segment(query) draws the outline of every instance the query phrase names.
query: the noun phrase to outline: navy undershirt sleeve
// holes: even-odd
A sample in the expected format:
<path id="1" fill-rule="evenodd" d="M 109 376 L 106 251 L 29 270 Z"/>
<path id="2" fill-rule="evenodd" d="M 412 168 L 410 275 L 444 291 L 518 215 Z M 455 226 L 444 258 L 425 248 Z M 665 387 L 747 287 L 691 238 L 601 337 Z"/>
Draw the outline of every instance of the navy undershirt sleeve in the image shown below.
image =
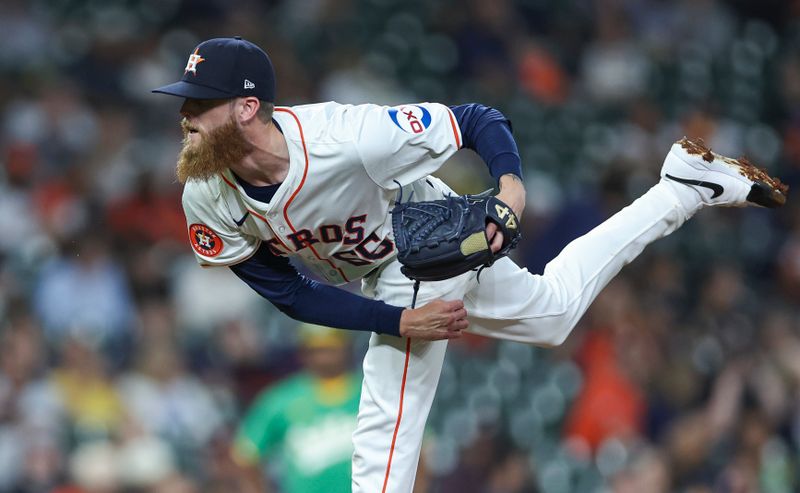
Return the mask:
<path id="1" fill-rule="evenodd" d="M 464 147 L 474 150 L 486 163 L 492 176 L 497 180 L 503 175 L 510 173 L 522 178 L 521 160 L 517 146 L 512 135 L 511 123 L 499 110 L 475 103 L 450 107 L 461 130 Z"/>
<path id="2" fill-rule="evenodd" d="M 230 267 L 233 272 L 253 289 L 272 303 L 285 314 L 296 320 L 342 329 L 365 331 L 373 331 L 378 333 L 399 336 L 400 317 L 404 308 L 389 305 L 381 301 L 368 299 L 341 289 L 319 283 L 300 274 L 289 262 L 287 258 L 275 255 L 263 244 L 254 255 L 245 261 Z"/>

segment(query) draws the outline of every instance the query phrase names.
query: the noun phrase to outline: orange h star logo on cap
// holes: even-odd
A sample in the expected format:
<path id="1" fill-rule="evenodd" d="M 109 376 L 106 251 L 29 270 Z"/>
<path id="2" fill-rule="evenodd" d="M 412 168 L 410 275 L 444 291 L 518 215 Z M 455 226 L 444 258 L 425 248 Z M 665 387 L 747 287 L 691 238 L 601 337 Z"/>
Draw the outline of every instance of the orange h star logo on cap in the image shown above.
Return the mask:
<path id="1" fill-rule="evenodd" d="M 197 65 L 205 60 L 205 59 L 200 56 L 198 52 L 200 48 L 196 48 L 194 52 L 190 55 L 185 68 L 185 73 L 191 72 L 196 76 L 196 69 Z"/>

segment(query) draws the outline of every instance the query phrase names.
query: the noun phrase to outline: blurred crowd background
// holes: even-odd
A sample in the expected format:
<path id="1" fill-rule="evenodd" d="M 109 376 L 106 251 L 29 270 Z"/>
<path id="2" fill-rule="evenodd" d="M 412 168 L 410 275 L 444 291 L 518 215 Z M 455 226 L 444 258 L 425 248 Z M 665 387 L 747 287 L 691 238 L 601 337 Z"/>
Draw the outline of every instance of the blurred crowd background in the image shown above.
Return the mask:
<path id="1" fill-rule="evenodd" d="M 191 255 L 173 167 L 181 139 L 177 99 L 150 94 L 149 89 L 178 79 L 195 44 L 209 37 L 240 35 L 267 49 L 277 69 L 279 105 L 329 100 L 391 104 L 420 101 L 493 104 L 511 119 L 522 156 L 528 192 L 524 239 L 514 258 L 536 273 L 570 240 L 602 221 L 652 185 L 671 143 L 684 135 L 701 137 L 721 154 L 749 157 L 796 189 L 800 180 L 800 2 L 788 0 L 196 0 L 3 0 L 0 14 L 0 493 L 150 493 L 347 491 L 347 439 L 354 423 L 353 394 L 367 335 L 317 335 L 280 314 L 224 269 L 199 269 Z M 470 337 L 451 344 L 426 436 L 417 486 L 418 493 L 713 492 L 800 492 L 800 203 L 792 196 L 783 210 L 707 210 L 635 261 L 606 289 L 562 348 L 546 349 Z M 478 192 L 490 185 L 487 172 L 470 151 L 462 151 L 441 172 L 459 192 Z M 330 473 L 322 487 L 301 479 Z"/>

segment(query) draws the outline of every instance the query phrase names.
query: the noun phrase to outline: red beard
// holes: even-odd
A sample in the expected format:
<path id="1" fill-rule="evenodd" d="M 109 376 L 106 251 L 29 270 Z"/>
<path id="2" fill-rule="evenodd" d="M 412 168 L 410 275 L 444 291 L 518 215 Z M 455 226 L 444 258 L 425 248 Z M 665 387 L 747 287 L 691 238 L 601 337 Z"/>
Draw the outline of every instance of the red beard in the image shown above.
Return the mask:
<path id="1" fill-rule="evenodd" d="M 184 119 L 181 123 L 184 136 L 182 149 L 179 154 L 176 169 L 177 178 L 183 185 L 189 180 L 199 180 L 203 181 L 239 162 L 253 150 L 253 145 L 248 142 L 232 117 L 227 123 L 207 133 L 200 132 L 199 142 L 193 143 L 189 138 L 189 123 Z"/>

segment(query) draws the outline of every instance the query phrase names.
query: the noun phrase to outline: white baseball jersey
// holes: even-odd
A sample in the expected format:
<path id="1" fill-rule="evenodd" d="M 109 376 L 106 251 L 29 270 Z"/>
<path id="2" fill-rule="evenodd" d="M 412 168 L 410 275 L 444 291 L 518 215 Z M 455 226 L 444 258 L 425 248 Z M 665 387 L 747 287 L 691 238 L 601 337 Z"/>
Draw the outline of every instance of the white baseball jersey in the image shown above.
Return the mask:
<path id="1" fill-rule="evenodd" d="M 411 300 L 411 281 L 402 274 L 396 261 L 377 271 L 375 267 L 395 257 L 389 212 L 398 194 L 398 183 L 414 191 L 414 201 L 439 198 L 450 189 L 428 175 L 440 167 L 461 145 L 462 137 L 455 118 L 446 106 L 427 103 L 390 108 L 371 105 L 353 106 L 327 103 L 276 109 L 275 116 L 289 147 L 290 165 L 288 175 L 268 204 L 249 198 L 229 170 L 205 182 L 192 181 L 186 185 L 183 200 L 193 248 L 201 265 L 233 265 L 249 258 L 265 242 L 274 254 L 294 257 L 334 285 L 367 276 L 361 288 L 370 296 L 395 306 L 406 306 Z M 418 301 L 420 306 L 434 299 L 463 299 L 472 333 L 521 342 L 553 346 L 563 341 L 600 291 L 623 266 L 635 258 L 647 244 L 676 230 L 688 217 L 668 185 L 659 183 L 635 202 L 586 235 L 572 242 L 539 276 L 517 266 L 506 256 L 484 271 L 479 283 L 473 271 L 445 281 L 421 283 Z M 439 379 L 447 341 L 428 342 L 373 333 L 364 362 L 364 379 L 357 427 L 354 434 L 353 493 L 412 493 L 423 431 Z"/>
<path id="2" fill-rule="evenodd" d="M 331 102 L 304 106 L 275 108 L 274 117 L 286 139 L 290 160 L 288 175 L 268 204 L 248 197 L 229 169 L 206 181 L 189 180 L 184 189 L 183 201 L 192 247 L 200 264 L 206 266 L 233 265 L 249 258 L 265 242 L 273 254 L 295 257 L 316 274 L 333 284 L 340 284 L 360 278 L 395 255 L 390 213 L 400 184 L 404 186 L 425 178 L 440 167 L 461 145 L 461 133 L 451 110 L 442 104 L 427 103 L 390 107 L 371 105 L 344 105 Z M 429 180 L 431 193 L 419 190 L 414 200 L 439 198 L 446 189 L 438 180 Z"/>

